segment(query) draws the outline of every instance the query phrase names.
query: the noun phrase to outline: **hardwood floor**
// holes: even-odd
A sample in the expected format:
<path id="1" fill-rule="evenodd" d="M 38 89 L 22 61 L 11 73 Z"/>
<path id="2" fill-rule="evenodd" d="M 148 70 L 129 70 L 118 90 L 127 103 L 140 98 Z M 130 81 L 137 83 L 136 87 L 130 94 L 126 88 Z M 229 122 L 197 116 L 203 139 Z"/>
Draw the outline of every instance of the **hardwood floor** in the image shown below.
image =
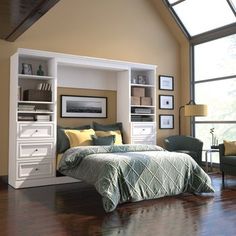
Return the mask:
<path id="1" fill-rule="evenodd" d="M 216 192 L 213 194 L 194 195 L 190 194 L 186 194 L 174 197 L 164 197 L 164 198 L 120 205 L 114 212 L 106 214 L 102 207 L 101 199 L 93 187 L 82 183 L 41 187 L 15 190 L 0 180 L 0 235 L 21 236 L 58 235 L 56 236 L 73 235 L 85 236 L 88 235 L 103 235 L 138 236 L 142 235 L 153 236 L 185 235 L 189 236 L 210 235 L 225 235 L 229 236 L 236 235 L 236 178 L 232 177 L 226 176 L 226 188 L 222 190 L 221 181 L 221 175 L 217 174 L 210 174 Z"/>

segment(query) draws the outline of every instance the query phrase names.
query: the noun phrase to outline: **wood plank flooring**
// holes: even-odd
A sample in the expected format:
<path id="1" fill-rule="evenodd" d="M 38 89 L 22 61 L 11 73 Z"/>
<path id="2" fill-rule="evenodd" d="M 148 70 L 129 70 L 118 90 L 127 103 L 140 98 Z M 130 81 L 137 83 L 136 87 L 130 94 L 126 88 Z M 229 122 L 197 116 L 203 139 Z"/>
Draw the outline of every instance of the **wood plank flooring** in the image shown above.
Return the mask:
<path id="1" fill-rule="evenodd" d="M 66 235 L 93 236 L 101 235 L 110 236 L 116 235 L 123 236 L 140 236 L 144 235 L 151 236 L 178 236 L 223 235 L 231 236 L 236 235 L 236 178 L 231 176 L 226 176 L 226 188 L 222 190 L 221 179 L 221 175 L 217 174 L 210 174 L 216 192 L 213 194 L 196 195 L 188 194 L 177 196 L 120 205 L 113 213 L 105 213 L 102 207 L 101 198 L 92 186 L 82 183 L 59 185 L 15 190 L 9 186 L 0 179 L 0 236 L 38 236 L 45 235 L 49 236 L 53 235 L 62 236 Z"/>

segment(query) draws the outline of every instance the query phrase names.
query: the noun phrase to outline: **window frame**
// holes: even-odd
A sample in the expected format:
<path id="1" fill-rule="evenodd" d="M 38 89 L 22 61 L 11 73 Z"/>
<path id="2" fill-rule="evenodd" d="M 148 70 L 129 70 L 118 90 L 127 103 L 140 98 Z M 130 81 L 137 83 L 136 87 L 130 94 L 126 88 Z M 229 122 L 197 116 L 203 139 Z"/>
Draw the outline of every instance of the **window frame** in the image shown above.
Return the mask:
<path id="1" fill-rule="evenodd" d="M 189 59 L 190 63 L 189 64 L 190 96 L 190 100 L 195 100 L 195 83 L 203 83 L 209 80 L 208 80 L 200 81 L 195 81 L 194 70 L 195 72 L 194 63 L 195 65 L 194 57 L 195 59 L 194 51 L 194 47 L 197 45 L 208 42 L 225 37 L 236 34 L 236 23 L 234 23 L 218 28 L 202 33 L 197 35 L 191 36 L 190 35 L 182 22 L 178 16 L 174 11 L 173 6 L 187 0 L 180 0 L 175 2 L 171 4 L 166 0 L 162 0 L 164 4 L 167 8 L 177 24 L 189 42 Z M 196 124 L 204 124 L 208 123 L 215 124 L 229 124 L 233 123 L 236 124 L 236 121 L 196 121 L 194 117 L 190 117 L 190 134 L 195 138 L 196 130 Z M 236 17 L 236 6 L 230 0 L 226 0 L 234 14 Z M 232 74 L 231 76 L 212 78 L 211 80 L 217 80 L 235 78 Z M 216 164 L 217 166 L 220 164 Z"/>
<path id="2" fill-rule="evenodd" d="M 230 35 L 231 34 L 233 34 L 232 31 L 236 30 L 236 22 L 231 24 L 227 25 L 211 30 L 192 36 L 190 34 L 187 30 L 183 23 L 175 11 L 173 7 L 174 6 L 188 0 L 179 0 L 173 3 L 169 3 L 169 1 L 167 0 L 162 0 L 162 1 L 168 9 L 174 19 L 182 31 L 185 36 L 190 42 L 191 43 L 199 43 L 199 40 L 204 40 L 209 41 L 214 39 L 211 39 L 217 36 L 218 37 L 224 37 L 224 34 L 227 33 Z M 225 0 L 228 4 L 230 8 L 235 16 L 236 18 L 236 7 L 231 0 Z"/>

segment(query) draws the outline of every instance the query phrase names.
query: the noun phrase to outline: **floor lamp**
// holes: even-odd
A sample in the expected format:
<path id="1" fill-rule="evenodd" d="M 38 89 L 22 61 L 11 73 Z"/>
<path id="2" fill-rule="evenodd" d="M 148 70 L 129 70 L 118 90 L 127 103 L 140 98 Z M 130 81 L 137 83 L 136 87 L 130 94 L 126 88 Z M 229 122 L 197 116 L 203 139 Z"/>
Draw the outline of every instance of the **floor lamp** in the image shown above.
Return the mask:
<path id="1" fill-rule="evenodd" d="M 202 104 L 197 104 L 193 101 L 195 100 L 191 100 L 184 106 L 180 106 L 179 111 L 179 135 L 181 135 L 181 111 L 184 107 L 184 116 L 194 117 L 195 116 L 207 116 L 208 111 L 207 106 L 208 105 Z"/>

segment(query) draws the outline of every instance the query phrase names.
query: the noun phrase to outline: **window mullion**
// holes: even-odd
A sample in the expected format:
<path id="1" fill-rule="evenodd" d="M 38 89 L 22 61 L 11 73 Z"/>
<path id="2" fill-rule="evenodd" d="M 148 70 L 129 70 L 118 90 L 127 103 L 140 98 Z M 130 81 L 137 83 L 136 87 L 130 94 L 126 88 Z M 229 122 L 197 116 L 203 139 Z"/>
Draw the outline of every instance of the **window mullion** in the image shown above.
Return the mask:
<path id="1" fill-rule="evenodd" d="M 229 5 L 230 8 L 235 16 L 236 18 L 236 9 L 234 5 L 231 0 L 226 0 Z"/>

